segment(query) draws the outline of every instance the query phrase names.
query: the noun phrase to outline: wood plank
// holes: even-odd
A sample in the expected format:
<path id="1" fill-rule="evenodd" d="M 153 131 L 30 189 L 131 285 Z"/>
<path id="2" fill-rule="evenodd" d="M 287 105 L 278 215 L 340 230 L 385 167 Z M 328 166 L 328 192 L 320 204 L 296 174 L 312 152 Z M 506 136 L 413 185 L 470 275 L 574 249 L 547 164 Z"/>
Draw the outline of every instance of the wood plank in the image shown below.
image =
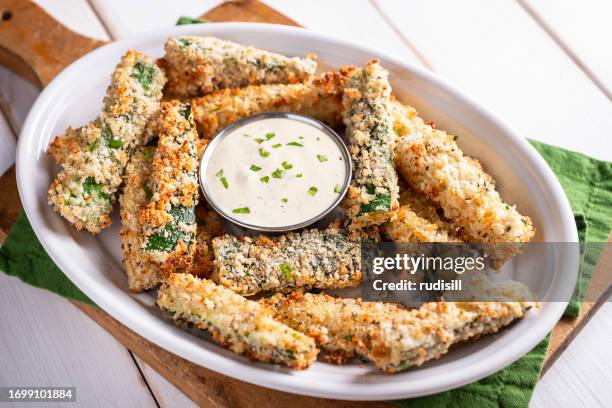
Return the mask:
<path id="1" fill-rule="evenodd" d="M 495 2 L 480 0 L 453 2 L 438 0 L 415 2 L 402 2 L 390 0 L 373 0 L 394 24 L 431 63 L 435 70 L 495 113 L 517 130 L 520 135 L 585 153 L 604 160 L 612 160 L 612 143 L 600 143 L 612 133 L 612 105 L 608 99 L 521 7 L 517 2 Z"/>
<path id="2" fill-rule="evenodd" d="M 612 367 L 612 350 L 609 346 L 612 342 L 612 299 L 609 299 L 569 346 L 556 362 L 554 368 L 545 373 L 536 386 L 530 406 L 537 407 L 599 407 L 612 406 L 612 394 L 610 390 Z"/>
<path id="3" fill-rule="evenodd" d="M 79 57 L 103 44 L 102 41 L 83 36 L 65 27 L 34 3 L 26 0 L 0 0 L 0 8 L 3 12 L 4 17 L 0 22 L 0 63 L 8 67 L 39 86 L 44 86 L 65 67 Z"/>
<path id="4" fill-rule="evenodd" d="M 612 36 L 612 26 L 609 21 L 612 16 L 612 2 L 597 0 L 583 0 L 579 2 L 568 0 L 557 0 L 553 2 L 548 0 L 519 0 L 519 2 L 539 23 L 543 25 L 561 46 L 574 58 L 576 63 L 594 80 L 603 92 L 612 100 L 612 52 L 610 52 L 610 40 Z"/>
<path id="5" fill-rule="evenodd" d="M 146 380 L 149 387 L 159 405 L 163 408 L 167 407 L 178 408 L 192 408 L 196 407 L 195 403 L 189 399 L 186 395 L 173 385 L 138 356 L 135 356 L 136 361 L 140 369 L 142 374 Z"/>
<path id="6" fill-rule="evenodd" d="M 0 177 L 14 164 L 15 160 L 16 139 L 13 134 L 13 132 L 3 114 L 0 110 Z"/>
<path id="7" fill-rule="evenodd" d="M 34 2 L 55 19 L 71 30 L 84 36 L 104 41 L 110 40 L 108 32 L 97 16 L 87 0 L 64 0 L 60 1 L 54 0 L 34 0 Z"/>
<path id="8" fill-rule="evenodd" d="M 181 0 L 180 2 L 164 0 L 133 0 L 129 1 L 119 0 L 91 0 L 92 5 L 108 30 L 113 39 L 120 39 L 157 28 L 174 26 L 180 16 L 199 16 L 211 8 L 221 4 L 222 0 Z"/>
<path id="9" fill-rule="evenodd" d="M 335 0 L 315 5 L 311 2 L 306 2 L 298 0 L 265 0 L 265 3 L 270 5 L 297 22 L 301 25 L 312 30 L 368 46 L 376 50 L 381 50 L 418 65 L 422 65 L 422 62 L 406 42 L 394 32 L 392 28 L 369 0 Z"/>
<path id="10" fill-rule="evenodd" d="M 127 350 L 110 335 L 72 306 L 68 301 L 49 292 L 26 285 L 17 279 L 0 273 L 0 354 L 1 358 L 0 383 L 4 386 L 76 386 L 77 405 L 91 407 L 126 406 L 154 407 L 155 403 L 151 395 Z M 49 406 L 75 407 L 75 403 L 49 404 Z"/>

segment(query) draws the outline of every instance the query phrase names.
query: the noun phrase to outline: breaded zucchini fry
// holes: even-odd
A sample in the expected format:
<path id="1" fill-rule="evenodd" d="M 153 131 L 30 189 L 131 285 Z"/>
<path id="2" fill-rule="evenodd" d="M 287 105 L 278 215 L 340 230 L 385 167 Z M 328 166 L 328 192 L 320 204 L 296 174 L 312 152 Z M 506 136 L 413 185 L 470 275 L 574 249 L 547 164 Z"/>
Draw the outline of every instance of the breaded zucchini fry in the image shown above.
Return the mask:
<path id="1" fill-rule="evenodd" d="M 388 373 L 395 373 L 436 358 L 446 353 L 452 344 L 480 335 L 495 332 L 520 317 L 534 304 L 517 302 L 426 303 L 420 309 L 407 310 L 393 304 L 378 302 L 365 302 L 358 299 L 336 298 L 327 295 L 296 292 L 288 296 L 278 294 L 261 302 L 273 310 L 277 319 L 291 327 L 314 338 L 321 348 L 331 353 L 330 360 L 341 363 L 356 355 L 372 361 L 374 365 Z"/>
<path id="2" fill-rule="evenodd" d="M 379 225 L 390 219 L 391 211 L 398 208 L 398 180 L 392 158 L 395 139 L 392 120 L 388 108 L 391 88 L 387 79 L 388 73 L 379 65 L 378 61 L 374 60 L 352 75 L 346 86 L 343 97 L 344 112 L 343 119 L 347 129 L 346 133 L 353 162 L 353 179 L 342 205 L 350 222 L 349 229 L 360 229 L 369 225 Z"/>
<path id="3" fill-rule="evenodd" d="M 244 295 L 251 295 L 265 290 L 281 291 L 296 288 L 340 288 L 357 286 L 361 279 L 361 255 L 359 243 L 351 241 L 335 229 L 321 230 L 312 229 L 297 233 L 291 233 L 275 238 L 261 237 L 254 239 L 249 237 L 237 238 L 230 235 L 214 238 L 213 243 L 216 269 L 213 278 L 218 283 Z"/>
<path id="4" fill-rule="evenodd" d="M 241 118 L 258 113 L 271 111 L 282 112 L 297 112 L 311 116 L 323 122 L 332 127 L 336 127 L 342 124 L 342 97 L 344 86 L 353 68 L 345 67 L 337 71 L 328 72 L 310 81 L 296 84 L 285 84 L 250 86 L 245 88 L 231 89 L 226 89 L 192 100 L 192 107 L 200 135 L 204 138 L 212 138 L 218 131 Z"/>
<path id="5" fill-rule="evenodd" d="M 224 231 L 219 214 L 214 210 L 202 199 L 196 208 L 196 220 L 197 226 L 196 243 L 193 264 L 188 272 L 199 277 L 210 277 L 214 270 L 214 255 L 212 247 L 212 240 L 216 237 L 223 235 Z"/>
<path id="6" fill-rule="evenodd" d="M 110 215 L 125 168 L 134 148 L 139 145 L 141 134 L 148 119 L 157 109 L 165 79 L 164 75 L 148 56 L 129 50 L 113 73 L 104 101 L 104 109 L 95 120 L 77 131 L 78 135 L 74 136 L 75 131 L 69 130 L 66 134 L 72 134 L 76 142 L 63 140 L 70 148 L 66 158 L 60 158 L 63 167 L 51 185 L 48 192 L 48 202 L 55 210 L 79 230 L 84 228 L 94 234 L 99 232 L 111 223 Z M 51 149 L 56 152 L 60 145 L 56 144 Z"/>
<path id="7" fill-rule="evenodd" d="M 168 275 L 161 270 L 158 263 L 152 261 L 148 253 L 143 251 L 144 238 L 143 229 L 138 216 L 140 209 L 145 206 L 150 198 L 151 191 L 148 186 L 150 176 L 153 172 L 152 160 L 156 147 L 148 146 L 137 148 L 127 166 L 123 191 L 119 199 L 120 203 L 120 213 L 122 226 L 120 232 L 121 244 L 124 254 L 124 265 L 128 279 L 128 286 L 131 291 L 138 292 L 150 289 L 162 281 Z"/>
<path id="8" fill-rule="evenodd" d="M 162 63 L 169 78 L 165 93 L 178 97 L 193 97 L 206 94 L 224 88 L 237 88 L 251 85 L 285 83 L 295 83 L 304 81 L 314 74 L 317 66 L 315 56 L 309 55 L 304 58 L 292 58 L 266 51 L 211 37 L 183 36 L 169 39 L 165 46 L 166 52 Z"/>
<path id="9" fill-rule="evenodd" d="M 402 186 L 400 182 L 400 207 L 398 211 L 393 213 L 389 221 L 384 224 L 384 231 L 387 236 L 395 242 L 411 243 L 416 242 L 430 243 L 437 242 L 462 242 L 455 227 L 450 223 L 442 219 L 436 212 L 436 205 L 430 202 L 421 194 L 416 192 L 408 186 Z"/>
<path id="10" fill-rule="evenodd" d="M 192 265 L 196 232 L 195 209 L 198 199 L 196 132 L 191 113 L 190 105 L 174 101 L 161 103 L 159 114 L 159 138 L 158 145 L 152 160 L 153 172 L 147 185 L 150 191 L 150 202 L 140 211 L 139 220 L 143 228 L 144 240 L 142 249 L 150 254 L 152 259 L 159 264 L 162 269 L 170 272 L 188 269 Z"/>
<path id="11" fill-rule="evenodd" d="M 504 202 L 496 190 L 491 176 L 485 173 L 478 161 L 465 156 L 455 142 L 454 137 L 425 123 L 420 117 L 414 115 L 409 120 L 410 132 L 399 138 L 396 151 L 396 166 L 408 183 L 416 190 L 441 207 L 445 216 L 454 221 L 461 227 L 461 232 L 465 241 L 481 243 L 519 243 L 528 242 L 535 233 L 530 218 L 519 214 L 515 207 Z M 511 254 L 498 254 L 503 259 Z"/>
<path id="12" fill-rule="evenodd" d="M 157 304 L 164 310 L 170 312 L 175 321 L 191 323 L 200 329 L 210 330 L 214 341 L 236 353 L 243 354 L 250 359 L 284 365 L 298 370 L 308 368 L 314 361 L 318 352 L 313 339 L 275 320 L 270 312 L 255 301 L 248 300 L 230 290 L 215 284 L 209 280 L 201 280 L 189 274 L 171 274 L 159 290 Z"/>

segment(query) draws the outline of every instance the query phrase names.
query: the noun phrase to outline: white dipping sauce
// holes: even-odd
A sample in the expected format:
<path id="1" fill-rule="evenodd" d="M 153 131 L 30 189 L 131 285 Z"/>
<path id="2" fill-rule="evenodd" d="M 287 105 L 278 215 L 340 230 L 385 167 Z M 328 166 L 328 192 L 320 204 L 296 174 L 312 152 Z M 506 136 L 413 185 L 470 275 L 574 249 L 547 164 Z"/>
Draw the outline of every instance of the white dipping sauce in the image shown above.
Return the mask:
<path id="1" fill-rule="evenodd" d="M 252 121 L 230 131 L 213 151 L 206 168 L 205 181 L 209 197 L 223 212 L 244 223 L 260 227 L 283 227 L 298 224 L 313 219 L 328 209 L 341 193 L 346 177 L 346 167 L 341 149 L 330 135 L 310 124 L 294 119 L 278 117 Z"/>

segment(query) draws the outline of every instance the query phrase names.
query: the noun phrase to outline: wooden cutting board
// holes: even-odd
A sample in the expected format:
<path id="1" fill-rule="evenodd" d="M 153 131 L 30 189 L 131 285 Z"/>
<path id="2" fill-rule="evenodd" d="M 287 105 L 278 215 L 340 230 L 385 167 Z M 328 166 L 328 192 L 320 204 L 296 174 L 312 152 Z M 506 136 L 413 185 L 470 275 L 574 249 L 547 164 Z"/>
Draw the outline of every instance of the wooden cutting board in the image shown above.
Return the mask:
<path id="1" fill-rule="evenodd" d="M 390 407 L 388 403 L 358 403 L 305 397 L 271 390 L 239 381 L 191 363 L 151 343 L 123 325 L 102 310 L 73 301 L 75 306 L 85 313 L 200 406 L 221 407 L 282 407 L 293 406 L 319 408 L 334 407 Z M 32 2 L 25 0 L 0 0 L 0 62 L 26 78 L 39 87 L 43 87 L 66 66 L 84 54 L 104 44 L 104 42 L 79 35 L 65 27 Z M 256 0 L 227 2 L 211 10 L 202 17 L 215 22 L 240 21 L 272 23 L 299 26 L 296 22 Z M 21 209 L 13 167 L 0 178 L 0 243 L 3 241 Z M 576 319 L 562 319 L 554 328 L 545 369 L 558 357 L 594 312 L 594 302 L 584 304 L 581 316 Z M 612 265 L 612 254 L 606 253 L 601 261 L 596 276 L 605 278 L 595 279 L 599 286 L 595 290 L 602 290 L 602 286 L 610 282 L 610 270 L 604 270 L 603 265 Z"/>

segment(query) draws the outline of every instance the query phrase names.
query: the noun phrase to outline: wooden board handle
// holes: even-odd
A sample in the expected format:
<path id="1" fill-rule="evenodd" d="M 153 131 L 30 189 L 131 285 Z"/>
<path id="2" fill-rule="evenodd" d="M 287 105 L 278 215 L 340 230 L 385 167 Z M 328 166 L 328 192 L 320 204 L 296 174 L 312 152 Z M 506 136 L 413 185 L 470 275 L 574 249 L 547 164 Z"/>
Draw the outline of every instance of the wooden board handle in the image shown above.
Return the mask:
<path id="1" fill-rule="evenodd" d="M 103 41 L 86 37 L 72 31 L 61 24 L 33 2 L 26 0 L 0 0 L 0 64 L 4 65 L 32 82 L 38 86 L 43 87 L 65 67 L 84 54 L 104 44 Z"/>

